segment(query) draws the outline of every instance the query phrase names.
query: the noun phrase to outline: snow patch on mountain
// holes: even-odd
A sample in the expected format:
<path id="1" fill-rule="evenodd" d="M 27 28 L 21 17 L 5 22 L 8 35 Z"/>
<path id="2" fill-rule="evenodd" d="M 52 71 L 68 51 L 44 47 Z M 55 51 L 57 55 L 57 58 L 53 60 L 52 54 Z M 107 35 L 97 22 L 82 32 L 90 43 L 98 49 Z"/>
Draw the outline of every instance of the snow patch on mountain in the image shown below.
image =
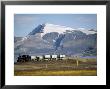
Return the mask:
<path id="1" fill-rule="evenodd" d="M 88 30 L 84 28 L 79 28 L 76 30 L 78 30 L 86 34 L 86 35 L 98 33 L 94 30 Z"/>
<path id="2" fill-rule="evenodd" d="M 79 28 L 75 29 L 70 27 L 58 25 L 47 23 L 45 25 L 43 24 L 44 27 L 42 28 L 44 29 L 40 29 L 44 31 L 41 32 L 41 36 L 42 38 L 45 34 L 53 32 L 56 32 L 60 34 L 70 33 L 75 31 L 76 30 L 80 31 L 86 34 L 86 35 L 98 33 L 94 30 L 90 30 L 83 28 Z"/>
<path id="3" fill-rule="evenodd" d="M 41 33 L 41 37 L 43 37 L 45 34 L 53 32 L 58 32 L 59 34 L 63 34 L 68 30 L 73 31 L 71 30 L 76 30 L 74 29 L 69 27 L 57 25 L 46 23 L 44 29 L 43 28 L 43 33 Z"/>

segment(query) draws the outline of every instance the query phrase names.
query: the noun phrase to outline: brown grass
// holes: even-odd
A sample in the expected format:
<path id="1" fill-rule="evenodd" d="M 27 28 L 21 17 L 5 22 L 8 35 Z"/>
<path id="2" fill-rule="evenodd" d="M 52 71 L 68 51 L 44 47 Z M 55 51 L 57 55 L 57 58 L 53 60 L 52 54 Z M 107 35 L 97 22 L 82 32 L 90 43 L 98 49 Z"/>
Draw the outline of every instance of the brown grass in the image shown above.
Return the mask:
<path id="1" fill-rule="evenodd" d="M 33 62 L 17 63 L 14 65 L 14 75 L 17 76 L 96 76 L 97 74 L 97 64 L 96 60 L 93 59 L 92 61 L 92 59 L 90 60 L 85 59 L 83 60 L 80 59 L 79 61 L 79 65 L 77 67 L 76 62 L 75 60 L 65 60 L 53 61 L 49 61 Z"/>
<path id="2" fill-rule="evenodd" d="M 41 71 L 36 70 L 38 71 L 34 70 L 32 71 L 15 71 L 15 76 L 96 76 L 97 75 L 97 71 L 95 70 L 71 70 L 61 71 L 63 70 L 59 71 L 48 71 L 40 70 Z"/>

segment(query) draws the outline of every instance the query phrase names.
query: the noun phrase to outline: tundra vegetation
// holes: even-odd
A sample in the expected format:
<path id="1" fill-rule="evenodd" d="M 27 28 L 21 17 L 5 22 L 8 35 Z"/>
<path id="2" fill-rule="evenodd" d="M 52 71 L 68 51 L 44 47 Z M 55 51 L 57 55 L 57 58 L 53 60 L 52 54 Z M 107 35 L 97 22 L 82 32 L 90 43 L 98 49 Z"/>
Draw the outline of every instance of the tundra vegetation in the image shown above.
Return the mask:
<path id="1" fill-rule="evenodd" d="M 84 58 L 80 58 L 76 59 L 72 58 L 68 59 L 68 58 L 64 60 L 48 60 L 36 61 L 22 62 L 18 62 L 14 64 L 14 75 L 17 76 L 97 76 L 97 62 L 96 58 L 89 58 L 91 59 Z"/>

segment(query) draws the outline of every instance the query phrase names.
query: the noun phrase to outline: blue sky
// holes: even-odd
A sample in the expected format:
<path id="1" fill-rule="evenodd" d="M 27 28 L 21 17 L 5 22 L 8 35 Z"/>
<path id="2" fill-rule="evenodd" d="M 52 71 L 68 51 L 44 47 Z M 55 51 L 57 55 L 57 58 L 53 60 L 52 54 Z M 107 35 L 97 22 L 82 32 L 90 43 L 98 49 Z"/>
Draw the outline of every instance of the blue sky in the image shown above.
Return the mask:
<path id="1" fill-rule="evenodd" d="M 22 37 L 27 35 L 30 32 L 36 27 L 40 24 L 45 23 L 49 23 L 59 25 L 67 26 L 71 27 L 75 29 L 80 28 L 90 29 L 94 29 L 97 30 L 97 15 L 95 14 L 15 14 L 14 17 L 14 35 L 18 37 Z"/>

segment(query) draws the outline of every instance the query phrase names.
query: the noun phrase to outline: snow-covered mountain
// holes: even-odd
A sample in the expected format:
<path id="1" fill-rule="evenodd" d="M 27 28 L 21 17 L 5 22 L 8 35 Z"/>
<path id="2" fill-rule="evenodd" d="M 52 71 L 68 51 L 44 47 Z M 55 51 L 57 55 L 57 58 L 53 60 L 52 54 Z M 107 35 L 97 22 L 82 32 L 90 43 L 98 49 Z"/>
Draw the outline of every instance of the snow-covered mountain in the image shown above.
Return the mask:
<path id="1" fill-rule="evenodd" d="M 97 32 L 94 30 L 87 30 L 83 28 L 80 28 L 74 29 L 70 27 L 63 26 L 57 25 L 47 23 L 45 24 L 41 24 L 35 28 L 32 32 L 29 33 L 29 35 L 35 35 L 37 33 L 41 33 L 41 37 L 43 37 L 45 34 L 53 32 L 56 32 L 60 34 L 65 34 L 67 32 L 73 32 L 74 30 L 78 30 L 82 32 L 88 34 L 86 35 L 90 34 L 94 34 Z"/>
<path id="2" fill-rule="evenodd" d="M 26 36 L 19 39 L 18 41 L 16 37 L 15 38 L 15 55 L 27 53 L 27 54 L 34 55 L 51 54 L 55 53 L 57 54 L 61 53 L 59 54 L 75 55 L 74 54 L 82 53 L 86 50 L 91 48 L 95 53 L 93 54 L 96 54 L 96 50 L 97 40 L 96 42 L 97 36 L 97 31 L 96 31 L 92 29 L 87 30 L 83 28 L 80 28 L 74 29 L 70 27 L 57 25 L 47 23 L 45 24 L 41 24 L 39 25 L 34 29 Z"/>

